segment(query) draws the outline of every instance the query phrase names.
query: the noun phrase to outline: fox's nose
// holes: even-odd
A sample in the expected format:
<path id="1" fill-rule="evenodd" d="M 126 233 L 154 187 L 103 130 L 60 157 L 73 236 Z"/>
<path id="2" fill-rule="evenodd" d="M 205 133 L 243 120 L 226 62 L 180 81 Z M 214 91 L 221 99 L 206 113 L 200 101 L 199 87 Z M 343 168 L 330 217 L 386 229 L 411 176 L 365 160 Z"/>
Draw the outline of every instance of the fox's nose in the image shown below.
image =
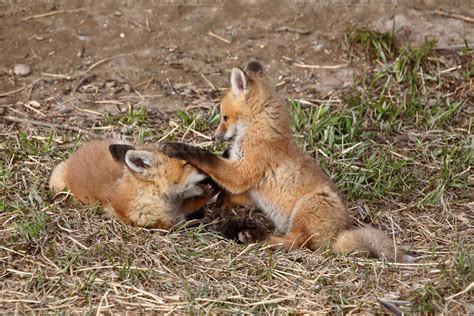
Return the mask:
<path id="1" fill-rule="evenodd" d="M 212 140 L 216 143 L 220 143 L 222 142 L 222 138 L 221 135 L 217 134 L 214 134 L 212 138 Z"/>

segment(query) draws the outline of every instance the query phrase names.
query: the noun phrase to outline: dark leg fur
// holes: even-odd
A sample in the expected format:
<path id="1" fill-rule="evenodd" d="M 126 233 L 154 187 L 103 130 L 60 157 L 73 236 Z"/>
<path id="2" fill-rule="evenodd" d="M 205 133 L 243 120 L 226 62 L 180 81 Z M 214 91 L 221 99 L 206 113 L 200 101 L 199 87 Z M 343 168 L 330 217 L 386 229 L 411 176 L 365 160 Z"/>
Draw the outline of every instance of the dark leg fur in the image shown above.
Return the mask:
<path id="1" fill-rule="evenodd" d="M 197 161 L 210 164 L 218 163 L 218 157 L 206 150 L 186 144 L 182 143 L 165 143 L 160 146 L 160 150 L 165 154 L 172 158 L 180 159 L 185 160 L 191 163 Z"/>

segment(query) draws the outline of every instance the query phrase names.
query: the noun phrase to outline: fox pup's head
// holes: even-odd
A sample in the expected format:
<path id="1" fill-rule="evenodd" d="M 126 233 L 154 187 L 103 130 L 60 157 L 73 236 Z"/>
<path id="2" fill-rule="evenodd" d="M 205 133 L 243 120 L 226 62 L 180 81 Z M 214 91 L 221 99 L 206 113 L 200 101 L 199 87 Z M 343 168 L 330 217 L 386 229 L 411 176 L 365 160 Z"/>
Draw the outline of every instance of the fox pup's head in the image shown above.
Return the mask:
<path id="1" fill-rule="evenodd" d="M 204 174 L 200 172 L 194 167 L 185 161 L 171 158 L 159 151 L 159 148 L 142 148 L 138 150 L 132 146 L 124 144 L 110 144 L 109 150 L 113 158 L 117 161 L 124 163 L 132 175 L 139 180 L 156 186 L 160 192 L 171 196 L 178 197 L 183 199 L 195 196 L 202 196 L 208 193 L 212 189 L 207 181 L 208 177 Z"/>
<path id="2" fill-rule="evenodd" d="M 258 113 L 262 111 L 266 100 L 271 96 L 271 89 L 266 79 L 262 65 L 255 61 L 248 63 L 245 72 L 239 68 L 233 68 L 230 76 L 231 87 L 221 102 L 220 109 L 220 123 L 214 134 L 214 140 L 217 142 L 228 141 L 233 139 L 239 135 L 242 135 L 247 127 Z"/>

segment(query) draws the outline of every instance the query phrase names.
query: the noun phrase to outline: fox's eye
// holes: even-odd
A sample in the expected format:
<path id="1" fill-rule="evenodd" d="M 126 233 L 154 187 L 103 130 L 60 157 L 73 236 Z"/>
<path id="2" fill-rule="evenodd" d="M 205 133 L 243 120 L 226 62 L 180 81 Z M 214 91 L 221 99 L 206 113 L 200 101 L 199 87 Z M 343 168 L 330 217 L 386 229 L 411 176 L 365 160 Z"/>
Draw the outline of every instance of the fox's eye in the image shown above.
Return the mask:
<path id="1" fill-rule="evenodd" d="M 228 120 L 228 116 L 223 116 L 224 123 L 225 122 Z"/>

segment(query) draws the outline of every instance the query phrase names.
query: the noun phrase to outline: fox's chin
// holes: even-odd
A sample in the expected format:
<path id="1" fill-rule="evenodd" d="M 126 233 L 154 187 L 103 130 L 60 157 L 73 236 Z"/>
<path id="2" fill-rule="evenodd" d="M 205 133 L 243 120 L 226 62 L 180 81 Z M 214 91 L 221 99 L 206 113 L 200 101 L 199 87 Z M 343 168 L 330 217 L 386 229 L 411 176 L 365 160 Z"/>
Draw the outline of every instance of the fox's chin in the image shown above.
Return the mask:
<path id="1" fill-rule="evenodd" d="M 236 134 L 235 134 L 228 137 L 216 137 L 214 140 L 214 141 L 216 144 L 229 143 L 229 142 L 231 143 L 235 140 L 236 136 Z"/>

